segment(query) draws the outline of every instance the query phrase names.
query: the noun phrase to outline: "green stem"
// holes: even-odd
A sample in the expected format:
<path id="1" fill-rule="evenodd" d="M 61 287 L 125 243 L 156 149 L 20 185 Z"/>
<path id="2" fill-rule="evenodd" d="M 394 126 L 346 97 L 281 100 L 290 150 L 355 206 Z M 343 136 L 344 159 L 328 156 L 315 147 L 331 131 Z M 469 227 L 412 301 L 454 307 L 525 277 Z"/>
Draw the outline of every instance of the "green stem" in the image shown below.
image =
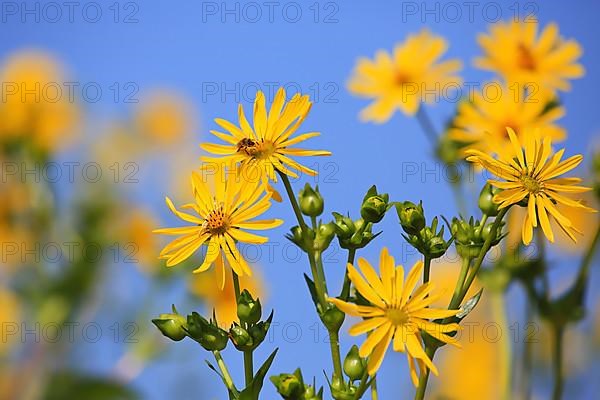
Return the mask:
<path id="1" fill-rule="evenodd" d="M 342 290 L 341 295 L 340 297 L 345 301 L 347 301 L 349 297 L 351 284 L 350 277 L 349 279 L 348 273 L 347 264 L 354 264 L 355 255 L 356 253 L 356 249 L 349 249 L 348 252 L 347 263 L 345 267 L 345 272 Z"/>
<path id="2" fill-rule="evenodd" d="M 215 350 L 213 353 L 219 369 L 222 375 L 223 380 L 226 386 L 230 391 L 234 393 L 239 393 L 233 382 L 233 380 L 221 355 L 219 351 Z"/>
<path id="3" fill-rule="evenodd" d="M 343 379 L 342 365 L 341 361 L 341 357 L 339 343 L 339 332 L 335 330 L 329 330 L 329 338 L 332 361 L 334 369 L 334 378 L 337 377 Z"/>
<path id="4" fill-rule="evenodd" d="M 555 400 L 561 400 L 562 396 L 563 388 L 563 361 L 562 363 L 563 355 L 563 342 L 564 328 L 562 325 L 554 326 L 554 338 L 553 355 L 554 359 L 553 362 L 553 367 L 554 385 L 552 399 Z"/>
<path id="5" fill-rule="evenodd" d="M 432 122 L 424 108 L 421 103 L 416 114 L 416 118 L 421 126 L 423 131 L 424 131 L 425 135 L 429 140 L 434 150 L 437 148 L 438 142 L 438 135 L 434 127 Z"/>
<path id="6" fill-rule="evenodd" d="M 371 394 L 372 400 L 378 400 L 377 382 L 376 377 L 377 376 L 374 376 L 371 381 L 371 385 L 370 383 L 371 389 Z"/>
<path id="7" fill-rule="evenodd" d="M 254 376 L 253 369 L 253 350 L 248 350 L 243 352 L 244 366 L 244 372 L 246 388 L 252 381 Z M 236 303 L 239 298 L 241 293 L 239 279 L 238 275 L 232 270 L 233 283 L 234 287 L 234 291 L 236 298 Z M 239 321 L 242 326 L 246 329 L 248 329 L 247 325 L 241 321 Z"/>
<path id="8" fill-rule="evenodd" d="M 471 260 L 468 256 L 462 259 L 462 263 L 460 272 L 450 304 L 453 304 L 460 294 L 461 293 L 468 273 Z"/>
<path id="9" fill-rule="evenodd" d="M 529 400 L 531 396 L 531 386 L 532 362 L 532 345 L 533 341 L 527 338 L 524 343 L 524 347 L 522 357 L 522 377 L 521 382 L 522 390 L 522 398 L 525 400 Z M 530 296 L 526 296 L 525 301 L 526 305 L 525 314 L 525 320 L 527 325 L 531 321 L 533 312 L 531 303 Z"/>
<path id="10" fill-rule="evenodd" d="M 307 227 L 306 223 L 302 214 L 289 180 L 288 176 L 282 172 L 278 171 L 279 176 L 280 176 L 291 204 L 296 217 L 298 221 L 299 225 L 303 231 L 306 231 Z"/>
<path id="11" fill-rule="evenodd" d="M 582 261 L 577 280 L 586 280 L 589 273 L 589 270 L 596 250 L 600 241 L 600 224 L 599 224 L 596 231 L 595 235 Z"/>
<path id="12" fill-rule="evenodd" d="M 423 284 L 429 283 L 430 277 L 431 259 L 432 258 L 424 254 L 424 261 L 423 280 Z"/>
<path id="13" fill-rule="evenodd" d="M 484 259 L 492 244 L 493 239 L 496 237 L 497 231 L 501 224 L 502 220 L 511 206 L 501 209 L 496 217 L 491 229 L 490 233 L 476 259 L 471 273 L 467 277 L 464 285 L 459 295 L 451 305 L 450 309 L 454 309 L 459 306 L 471 286 L 481 267 Z"/>
<path id="14" fill-rule="evenodd" d="M 424 398 L 430 373 L 430 369 L 426 369 L 426 371 L 421 375 L 414 399 L 417 400 L 423 400 Z M 427 355 L 432 361 L 435 354 L 436 350 L 435 348 L 426 348 L 426 352 Z"/>

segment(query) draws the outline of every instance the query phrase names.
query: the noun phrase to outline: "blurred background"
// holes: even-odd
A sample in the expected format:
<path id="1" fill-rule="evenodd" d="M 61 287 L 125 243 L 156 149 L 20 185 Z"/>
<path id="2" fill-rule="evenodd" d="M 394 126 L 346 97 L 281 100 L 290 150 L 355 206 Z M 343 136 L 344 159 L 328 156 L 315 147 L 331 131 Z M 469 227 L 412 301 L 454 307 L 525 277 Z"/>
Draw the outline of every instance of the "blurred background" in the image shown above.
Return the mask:
<path id="1" fill-rule="evenodd" d="M 534 13 L 542 26 L 554 20 L 564 36 L 575 39 L 583 46 L 585 74 L 561 100 L 568 113 L 558 122 L 568 131 L 567 154 L 590 156 L 599 144 L 596 94 L 600 84 L 600 51 L 596 26 L 600 5 L 597 1 L 477 2 L 473 10 L 457 2 L 452 10 L 443 2 L 361 2 L 338 0 L 307 2 L 168 2 L 164 1 L 68 2 L 1 2 L 0 203 L 0 399 L 131 398 L 225 399 L 223 385 L 202 361 L 208 356 L 190 340 L 174 346 L 159 334 L 149 320 L 175 304 L 182 313 L 216 307 L 222 315 L 235 316 L 230 294 L 217 291 L 211 274 L 192 275 L 193 263 L 168 270 L 157 258 L 164 238 L 151 234 L 152 229 L 179 224 L 163 203 L 167 194 L 180 203 L 190 199 L 189 172 L 199 165 L 200 142 L 208 139 L 216 117 L 236 120 L 238 102 L 250 107 L 257 89 L 264 91 L 269 102 L 279 86 L 311 95 L 314 104 L 303 130 L 323 132 L 310 147 L 331 150 L 334 156 L 307 163 L 320 172 L 316 178 L 302 177 L 292 184 L 318 183 L 328 211 L 357 213 L 364 193 L 374 183 L 394 200 L 423 200 L 429 215 L 456 215 L 446 168 L 432 157 L 432 151 L 416 120 L 398 114 L 386 125 L 360 124 L 357 114 L 366 102 L 350 95 L 345 86 L 358 56 L 372 56 L 377 49 L 387 49 L 425 27 L 449 40 L 448 57 L 462 59 L 464 82 L 483 82 L 492 76 L 471 66 L 473 58 L 481 53 L 475 37 L 492 23 Z M 244 247 L 242 251 L 261 273 L 244 284 L 256 288 L 266 309 L 277 309 L 267 344 L 260 347 L 257 358 L 265 358 L 274 347 L 281 347 L 270 373 L 289 372 L 302 365 L 304 375 L 325 384 L 322 368 L 328 366 L 327 335 L 308 299 L 302 275 L 308 267 L 302 254 L 282 237 L 295 221 L 287 203 L 275 203 L 268 213 L 287 221 L 271 233 L 269 245 Z M 448 349 L 438 360 L 441 376 L 432 380 L 432 399 L 495 399 L 500 336 L 508 334 L 516 351 L 533 338 L 533 398 L 548 398 L 550 348 L 544 323 L 526 318 L 522 290 L 516 286 L 508 292 L 508 330 L 499 331 L 486 297 L 470 317 L 474 329 L 463 338 L 464 350 Z M 590 399 L 600 390 L 596 371 L 600 364 L 600 280 L 597 261 L 592 268 L 585 321 L 567 332 L 567 399 Z M 561 242 L 550 251 L 551 289 L 556 294 L 569 285 L 584 246 Z M 381 224 L 384 234 L 359 256 L 375 260 L 382 245 L 400 262 L 411 265 L 418 257 L 403 241 L 397 220 L 388 216 Z M 413 395 L 413 390 L 402 355 L 387 356 L 378 380 L 382 399 Z M 345 255 L 336 244 L 323 259 L 330 281 L 341 283 Z M 439 131 L 456 110 L 457 101 L 441 101 L 427 109 Z M 433 276 L 451 286 L 458 259 L 445 259 L 433 268 Z M 236 352 L 225 351 L 234 377 L 241 379 L 243 372 Z M 597 215 L 581 221 L 585 233 L 595 228 Z M 276 399 L 275 388 L 267 381 L 263 398 Z M 578 176 L 590 176 L 590 163 L 585 161 L 577 171 Z M 344 334 L 342 353 L 357 340 Z M 474 199 L 481 182 L 472 182 Z"/>

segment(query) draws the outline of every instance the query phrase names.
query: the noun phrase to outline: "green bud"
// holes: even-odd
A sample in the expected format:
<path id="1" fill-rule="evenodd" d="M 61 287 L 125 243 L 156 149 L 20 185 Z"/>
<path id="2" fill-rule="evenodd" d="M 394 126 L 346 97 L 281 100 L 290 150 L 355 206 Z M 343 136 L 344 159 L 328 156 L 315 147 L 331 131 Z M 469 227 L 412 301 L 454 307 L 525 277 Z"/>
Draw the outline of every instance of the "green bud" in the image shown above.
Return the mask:
<path id="1" fill-rule="evenodd" d="M 457 251 L 462 258 L 474 258 L 478 256 L 486 240 L 491 234 L 493 222 L 487 224 L 482 227 L 480 222 L 471 217 L 468 221 L 461 219 L 454 218 L 451 224 L 451 231 L 455 239 L 456 247 Z M 492 240 L 492 246 L 497 245 L 502 238 L 502 225 L 497 231 L 495 236 Z"/>
<path id="2" fill-rule="evenodd" d="M 269 377 L 271 381 L 275 386 L 278 393 L 285 399 L 293 399 L 291 400 L 301 399 L 304 390 L 304 386 L 301 379 L 295 374 L 284 373 L 274 376 Z"/>
<path id="3" fill-rule="evenodd" d="M 246 323 L 251 325 L 259 321 L 261 317 L 262 313 L 261 303 L 259 299 L 254 300 L 248 290 L 244 289 L 240 295 L 237 300 L 237 314 L 240 320 Z"/>
<path id="4" fill-rule="evenodd" d="M 335 212 L 331 214 L 333 214 L 335 221 L 334 220 L 336 235 L 341 239 L 347 239 L 351 237 L 355 232 L 356 228 L 352 219 L 346 216 L 344 216 Z"/>
<path id="5" fill-rule="evenodd" d="M 307 182 L 306 184 L 299 194 L 299 203 L 302 214 L 312 217 L 317 217 L 323 213 L 324 206 L 324 202 L 323 198 L 319 192 L 317 185 L 314 190 Z"/>
<path id="6" fill-rule="evenodd" d="M 243 328 L 237 324 L 234 324 L 230 329 L 229 333 L 233 343 L 235 347 L 239 350 L 243 351 L 248 350 L 252 350 L 254 347 L 254 342 L 250 334 Z"/>
<path id="7" fill-rule="evenodd" d="M 381 221 L 389 207 L 388 203 L 389 199 L 388 194 L 378 194 L 375 185 L 373 185 L 364 197 L 360 212 L 362 217 L 366 222 L 377 223 Z"/>
<path id="8" fill-rule="evenodd" d="M 352 385 L 346 385 L 344 381 L 339 377 L 334 377 L 330 385 L 331 393 L 333 399 L 338 400 L 354 400 L 356 396 L 356 392 L 357 388 Z"/>
<path id="9" fill-rule="evenodd" d="M 186 319 L 184 316 L 178 314 L 173 306 L 174 313 L 166 314 L 160 314 L 158 318 L 152 320 L 152 321 L 162 334 L 167 337 L 174 341 L 180 341 L 187 336 L 186 331 L 187 328 Z"/>
<path id="10" fill-rule="evenodd" d="M 250 327 L 249 332 L 254 342 L 255 346 L 258 346 L 263 341 L 267 334 L 270 327 L 273 316 L 273 311 L 269 316 L 266 321 L 262 321 Z"/>
<path id="11" fill-rule="evenodd" d="M 426 223 L 422 202 L 417 205 L 409 201 L 402 202 L 396 206 L 401 225 L 405 232 L 411 235 L 416 235 L 425 227 Z"/>
<path id="12" fill-rule="evenodd" d="M 493 217 L 497 216 L 498 212 L 498 204 L 494 203 L 493 198 L 500 190 L 487 183 L 482 189 L 479 196 L 478 205 L 481 211 L 485 214 Z"/>
<path id="13" fill-rule="evenodd" d="M 326 224 L 320 224 L 318 228 L 314 242 L 314 250 L 324 251 L 328 248 L 335 235 L 336 229 L 335 223 L 331 222 Z"/>
<path id="14" fill-rule="evenodd" d="M 311 245 L 313 240 L 315 236 L 315 233 L 312 229 L 308 228 L 304 230 L 299 226 L 295 226 L 291 228 L 291 233 L 285 235 L 285 237 L 304 251 L 307 252 L 311 251 Z"/>
<path id="15" fill-rule="evenodd" d="M 222 350 L 226 347 L 228 340 L 228 336 L 227 332 L 219 328 L 214 321 L 209 322 L 195 311 L 187 317 L 188 335 L 196 341 L 201 344 L 203 348 L 209 351 Z"/>
<path id="16" fill-rule="evenodd" d="M 344 360 L 343 367 L 344 372 L 348 377 L 349 379 L 353 381 L 361 379 L 366 369 L 367 364 L 366 360 L 359 356 L 359 350 L 357 346 L 353 345 L 350 350 L 347 354 Z"/>
<path id="17" fill-rule="evenodd" d="M 339 331 L 343 323 L 345 318 L 345 314 L 336 307 L 332 307 L 327 310 L 321 314 L 321 319 L 324 324 L 328 330 L 332 330 Z"/>

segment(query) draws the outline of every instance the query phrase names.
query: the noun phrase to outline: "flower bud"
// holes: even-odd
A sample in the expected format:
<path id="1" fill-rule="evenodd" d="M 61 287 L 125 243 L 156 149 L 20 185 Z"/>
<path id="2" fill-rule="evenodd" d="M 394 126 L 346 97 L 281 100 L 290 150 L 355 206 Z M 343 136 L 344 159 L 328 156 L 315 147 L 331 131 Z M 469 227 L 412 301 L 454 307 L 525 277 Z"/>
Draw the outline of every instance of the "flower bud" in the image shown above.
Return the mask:
<path id="1" fill-rule="evenodd" d="M 343 367 L 344 372 L 348 377 L 349 379 L 353 381 L 361 379 L 366 369 L 367 364 L 365 359 L 361 358 L 359 355 L 359 350 L 357 346 L 353 345 L 350 350 L 347 354 L 344 360 Z"/>
<path id="2" fill-rule="evenodd" d="M 349 238 L 353 235 L 356 230 L 354 223 L 351 218 L 342 215 L 335 212 L 331 214 L 333 214 L 335 221 L 334 221 L 336 233 L 340 239 L 345 239 Z"/>
<path id="3" fill-rule="evenodd" d="M 311 247 L 312 241 L 315 235 L 314 231 L 307 227 L 305 231 L 299 226 L 295 226 L 291 228 L 291 233 L 285 235 L 285 237 L 301 249 L 306 252 L 311 251 Z"/>
<path id="4" fill-rule="evenodd" d="M 249 332 L 253 340 L 255 347 L 262 343 L 266 336 L 270 327 L 273 316 L 273 311 L 270 315 L 266 321 L 262 321 L 250 327 Z"/>
<path id="5" fill-rule="evenodd" d="M 318 228 L 314 242 L 314 250 L 324 251 L 328 248 L 331 242 L 335 236 L 335 224 L 331 222 L 326 224 L 320 224 Z"/>
<path id="6" fill-rule="evenodd" d="M 451 224 L 451 231 L 455 239 L 456 248 L 459 255 L 464 258 L 474 258 L 478 256 L 486 240 L 491 234 L 493 222 L 482 226 L 480 222 L 471 217 L 468 222 L 462 219 L 454 218 Z M 492 246 L 498 244 L 502 237 L 501 228 L 500 226 L 491 242 Z"/>
<path id="7" fill-rule="evenodd" d="M 345 314 L 336 307 L 332 307 L 327 310 L 321 315 L 321 319 L 324 324 L 328 330 L 332 330 L 339 331 L 343 323 L 345 318 Z"/>
<path id="8" fill-rule="evenodd" d="M 252 350 L 254 347 L 254 342 L 250 334 L 243 328 L 237 324 L 234 324 L 230 329 L 229 334 L 235 347 L 239 350 L 243 351 L 248 350 Z"/>
<path id="9" fill-rule="evenodd" d="M 240 295 L 237 300 L 237 314 L 241 322 L 245 322 L 250 325 L 254 324 L 260 320 L 262 313 L 261 303 L 259 299 L 254 300 L 248 290 L 244 289 Z"/>
<path id="10" fill-rule="evenodd" d="M 306 184 L 299 194 L 299 204 L 302 214 L 312 217 L 317 217 L 323 213 L 324 206 L 324 202 L 323 198 L 319 192 L 318 185 L 314 190 L 307 182 Z"/>
<path id="11" fill-rule="evenodd" d="M 158 318 L 152 320 L 152 321 L 162 334 L 167 337 L 174 341 L 180 341 L 187 336 L 186 332 L 187 326 L 185 317 L 176 313 L 176 311 L 174 308 L 174 313 L 166 314 L 160 314 Z"/>
<path id="12" fill-rule="evenodd" d="M 500 191 L 488 183 L 486 183 L 482 189 L 479 196 L 478 205 L 481 211 L 485 214 L 493 217 L 497 216 L 498 212 L 498 205 L 493 201 L 493 197 Z"/>
<path id="13" fill-rule="evenodd" d="M 426 223 L 422 202 L 417 205 L 409 201 L 402 202 L 396 206 L 401 225 L 405 232 L 411 235 L 416 235 L 425 227 Z"/>
<path id="14" fill-rule="evenodd" d="M 284 373 L 274 376 L 269 377 L 271 381 L 275 386 L 278 393 L 285 399 L 301 399 L 304 390 L 304 386 L 301 379 L 295 374 Z"/>
<path id="15" fill-rule="evenodd" d="M 389 199 L 388 194 L 378 194 L 375 185 L 373 185 L 364 197 L 360 212 L 362 217 L 366 222 L 377 223 L 381 221 L 389 207 L 388 203 Z"/>
<path id="16" fill-rule="evenodd" d="M 228 340 L 227 332 L 219 328 L 214 321 L 209 322 L 195 311 L 187 317 L 188 335 L 196 341 L 201 344 L 203 348 L 209 351 L 222 350 L 226 347 Z"/>

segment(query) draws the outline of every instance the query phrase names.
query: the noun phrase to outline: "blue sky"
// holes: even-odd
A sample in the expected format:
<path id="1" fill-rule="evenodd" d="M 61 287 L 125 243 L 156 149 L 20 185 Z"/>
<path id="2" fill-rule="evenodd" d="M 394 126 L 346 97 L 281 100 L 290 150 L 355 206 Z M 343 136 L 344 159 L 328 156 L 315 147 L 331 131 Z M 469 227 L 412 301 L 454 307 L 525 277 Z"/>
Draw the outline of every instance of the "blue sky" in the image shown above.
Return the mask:
<path id="1" fill-rule="evenodd" d="M 61 17 L 41 2 L 34 14 L 21 15 L 22 3 L 16 3 L 17 13 L 3 2 L 0 59 L 21 48 L 39 48 L 56 54 L 68 67 L 70 76 L 81 83 L 98 82 L 104 91 L 100 101 L 83 105 L 93 119 L 101 120 L 127 114 L 134 105 L 112 100 L 109 87 L 116 81 L 121 88 L 130 81 L 139 89 L 139 96 L 156 87 L 169 87 L 181 92 L 192 101 L 201 121 L 192 146 L 207 138 L 215 117 L 235 119 L 237 98 L 248 104 L 256 87 L 266 90 L 280 83 L 310 94 L 316 100 L 303 131 L 319 130 L 323 136 L 312 141 L 309 147 L 332 150 L 334 156 L 327 160 L 317 160 L 321 173 L 317 181 L 327 200 L 327 211 L 357 212 L 361 198 L 370 185 L 375 184 L 395 200 L 424 200 L 429 215 L 455 213 L 451 192 L 441 177 L 444 172 L 432 162 L 429 146 L 416 121 L 397 113 L 387 125 L 360 124 L 357 113 L 367 102 L 349 95 L 345 85 L 358 56 L 372 56 L 378 48 L 390 49 L 408 34 L 426 27 L 450 40 L 449 57 L 462 59 L 465 66 L 462 74 L 466 81 L 484 81 L 493 75 L 473 68 L 471 61 L 479 53 L 476 37 L 500 11 L 502 21 L 515 17 L 515 1 L 480 2 L 469 19 L 469 9 L 460 6 L 460 18 L 443 3 L 428 2 L 427 7 L 438 12 L 420 15 L 424 3 L 391 1 L 363 2 L 340 0 L 331 2 L 273 2 L 272 8 L 264 3 L 139 1 L 133 2 L 81 2 L 73 11 L 71 23 L 67 8 L 60 7 Z M 291 371 L 302 364 L 306 376 L 315 376 L 323 383 L 322 364 L 328 365 L 328 348 L 322 327 L 315 344 L 316 315 L 307 300 L 302 274 L 306 269 L 304 262 L 288 263 L 278 249 L 274 260 L 260 260 L 264 276 L 269 280 L 269 306 L 277 306 L 274 342 L 258 353 L 257 359 L 266 356 L 269 347 L 282 347 L 271 372 Z M 581 61 L 587 71 L 585 78 L 574 81 L 572 90 L 562 97 L 568 114 L 560 121 L 569 131 L 567 154 L 588 152 L 600 129 L 596 93 L 600 85 L 600 59 L 597 23 L 600 3 L 595 1 L 561 2 L 517 2 L 520 16 L 535 10 L 541 23 L 558 22 L 562 36 L 578 39 L 585 51 Z M 149 399 L 161 399 L 183 375 L 192 390 L 208 390 L 208 398 L 222 398 L 222 389 L 201 360 L 206 356 L 191 344 L 180 346 L 164 362 L 145 371 L 134 383 Z M 386 399 L 395 389 L 410 390 L 403 357 L 393 356 L 386 359 L 381 386 Z M 400 257 L 404 252 L 396 217 L 392 213 L 382 222 L 383 236 L 361 255 L 374 259 L 384 244 Z M 141 198 L 163 212 L 162 199 L 167 189 L 166 176 L 160 176 L 164 190 L 154 184 L 155 173 L 161 173 L 151 162 L 142 166 Z M 293 223 L 293 216 L 286 203 L 272 207 L 271 215 L 281 215 L 287 222 L 271 234 L 284 247 L 283 235 Z M 456 106 L 444 103 L 427 108 L 439 129 Z M 121 290 L 129 284 L 136 290 L 146 290 L 135 275 L 115 268 Z M 341 276 L 344 254 L 332 255 L 340 261 L 326 266 L 333 282 Z M 398 168 L 434 169 L 422 180 L 419 174 L 399 179 Z M 94 350 L 107 366 L 119 351 L 108 347 Z M 181 294 L 176 287 L 172 292 L 161 293 L 165 306 L 152 311 L 161 312 Z M 290 339 L 299 326 L 303 334 L 296 343 Z M 265 398 L 274 398 L 272 386 L 267 382 Z M 184 367 L 177 366 L 176 355 L 184 357 Z M 413 263 L 416 257 L 408 254 L 404 263 Z M 36 2 L 26 2 L 28 9 L 35 10 Z M 234 367 L 234 375 L 241 377 L 241 369 Z M 164 213 L 166 221 L 175 222 Z M 227 357 L 238 357 L 232 351 Z"/>

